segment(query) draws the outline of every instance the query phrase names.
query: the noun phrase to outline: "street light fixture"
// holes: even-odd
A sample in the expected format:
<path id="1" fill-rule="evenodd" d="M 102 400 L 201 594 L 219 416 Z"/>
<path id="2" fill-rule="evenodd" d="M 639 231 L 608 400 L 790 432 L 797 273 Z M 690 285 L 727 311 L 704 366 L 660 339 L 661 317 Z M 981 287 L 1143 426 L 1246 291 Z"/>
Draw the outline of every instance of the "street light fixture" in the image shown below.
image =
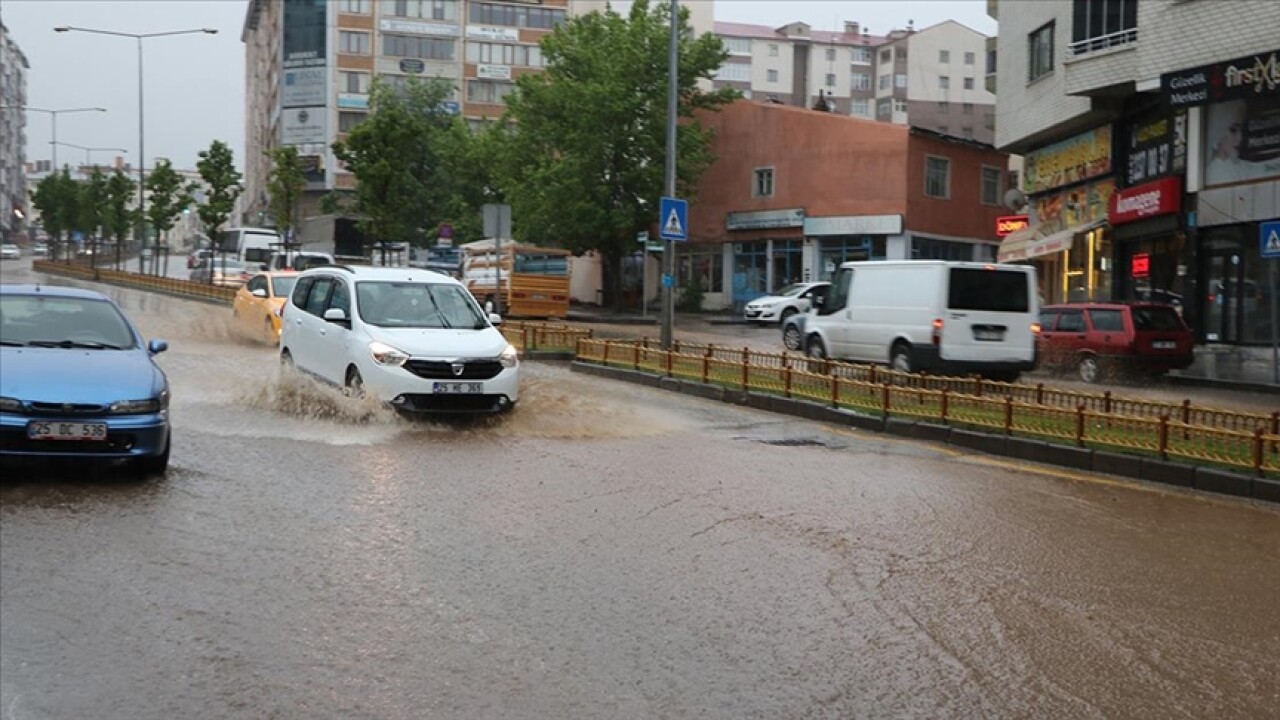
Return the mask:
<path id="1" fill-rule="evenodd" d="M 92 107 L 61 109 L 56 110 L 22 106 L 0 105 L 0 109 L 15 109 L 24 110 L 30 112 L 39 112 L 48 114 L 52 117 L 53 171 L 56 173 L 59 169 L 57 161 L 57 116 L 61 114 L 85 112 L 107 112 L 106 108 L 98 107 Z"/>
<path id="2" fill-rule="evenodd" d="M 144 126 L 143 61 L 143 39 L 190 34 L 217 34 L 217 30 L 213 28 L 205 28 L 146 33 L 133 33 L 69 26 L 59 26 L 52 29 L 57 33 L 78 32 L 132 38 L 136 39 L 138 58 L 138 96 L 139 118 L 138 185 L 138 205 L 139 221 L 137 232 L 139 247 L 145 242 L 144 232 L 145 220 L 145 171 Z M 160 240 L 157 235 L 157 247 Z M 156 260 L 158 270 L 158 256 Z"/>
<path id="3" fill-rule="evenodd" d="M 60 145 L 85 151 L 85 165 L 90 165 L 90 152 L 105 152 L 112 151 L 122 153 L 127 153 L 128 149 L 116 147 L 88 147 L 66 142 L 51 141 L 51 144 L 56 146 Z"/>

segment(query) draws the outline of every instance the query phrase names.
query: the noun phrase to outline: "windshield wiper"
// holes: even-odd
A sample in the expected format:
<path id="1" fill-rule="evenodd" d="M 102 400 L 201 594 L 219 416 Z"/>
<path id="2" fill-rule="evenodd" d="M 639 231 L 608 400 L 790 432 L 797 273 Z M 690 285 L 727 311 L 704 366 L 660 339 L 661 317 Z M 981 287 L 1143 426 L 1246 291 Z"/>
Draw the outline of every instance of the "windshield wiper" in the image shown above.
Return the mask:
<path id="1" fill-rule="evenodd" d="M 36 347 L 73 349 L 98 349 L 121 350 L 125 347 L 112 344 L 95 341 L 81 341 L 63 340 L 59 341 L 47 340 L 34 340 L 27 343 L 28 346 Z"/>
<path id="2" fill-rule="evenodd" d="M 433 306 L 443 325 L 447 329 L 453 328 L 448 319 L 442 311 L 434 297 L 433 291 L 428 287 L 426 291 L 428 296 L 431 301 Z"/>
<path id="3" fill-rule="evenodd" d="M 0 346 L 5 346 L 22 347 L 26 346 L 26 343 L 18 341 L 4 340 L 0 340 Z"/>

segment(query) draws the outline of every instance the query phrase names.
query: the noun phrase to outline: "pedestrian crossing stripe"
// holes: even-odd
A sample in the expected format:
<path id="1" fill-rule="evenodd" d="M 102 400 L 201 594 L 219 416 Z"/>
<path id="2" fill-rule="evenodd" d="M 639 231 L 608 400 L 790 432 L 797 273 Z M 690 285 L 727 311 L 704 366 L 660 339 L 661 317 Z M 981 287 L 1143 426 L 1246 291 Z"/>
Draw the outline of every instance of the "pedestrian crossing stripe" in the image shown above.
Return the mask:
<path id="1" fill-rule="evenodd" d="M 1280 255 L 1280 231 L 1273 230 L 1270 234 L 1267 239 L 1266 247 L 1264 252 L 1268 254 L 1275 254 Z"/>
<path id="2" fill-rule="evenodd" d="M 686 234 L 680 221 L 678 211 L 673 208 L 663 228 L 663 236 L 682 237 Z"/>

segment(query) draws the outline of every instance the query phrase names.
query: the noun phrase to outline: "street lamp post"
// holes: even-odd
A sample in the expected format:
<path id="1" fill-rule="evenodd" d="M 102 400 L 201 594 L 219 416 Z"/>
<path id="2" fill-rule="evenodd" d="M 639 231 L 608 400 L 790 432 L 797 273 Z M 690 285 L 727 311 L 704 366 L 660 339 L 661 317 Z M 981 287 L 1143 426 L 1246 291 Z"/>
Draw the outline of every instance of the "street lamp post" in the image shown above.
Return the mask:
<path id="1" fill-rule="evenodd" d="M 6 106 L 0 106 L 0 109 L 15 109 L 24 110 L 30 112 L 37 112 L 46 113 L 51 116 L 52 124 L 52 142 L 53 148 L 52 152 L 53 170 L 55 173 L 59 170 L 57 159 L 57 115 L 62 114 L 84 112 L 107 112 L 105 108 L 99 107 L 92 107 L 61 109 L 56 110 L 31 107 L 27 106 Z"/>
<path id="2" fill-rule="evenodd" d="M 65 146 L 85 151 L 85 165 L 87 166 L 91 163 L 90 152 L 104 152 L 111 151 L 123 153 L 128 153 L 127 149 L 116 147 L 88 147 L 66 142 L 59 142 L 55 140 L 50 143 L 55 146 Z"/>
<path id="3" fill-rule="evenodd" d="M 190 34 L 216 34 L 218 30 L 211 28 L 190 29 L 149 33 L 132 33 L 68 26 L 54 27 L 55 33 L 78 32 L 132 38 L 136 39 L 138 59 L 138 92 L 139 136 L 138 167 L 138 214 L 137 239 L 139 248 L 143 247 L 145 240 L 144 232 L 145 224 L 145 169 L 144 130 L 143 55 L 143 40 L 149 38 Z M 157 234 L 155 254 L 156 258 L 156 269 L 158 270 L 159 238 Z"/>

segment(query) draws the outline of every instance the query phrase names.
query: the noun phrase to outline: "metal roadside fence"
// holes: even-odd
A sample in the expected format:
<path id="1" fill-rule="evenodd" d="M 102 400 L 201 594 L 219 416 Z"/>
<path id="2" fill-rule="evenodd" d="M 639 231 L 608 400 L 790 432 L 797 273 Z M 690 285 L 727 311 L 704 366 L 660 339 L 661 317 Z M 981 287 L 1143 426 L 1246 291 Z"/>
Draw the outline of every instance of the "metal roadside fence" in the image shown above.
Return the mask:
<path id="1" fill-rule="evenodd" d="M 77 278 L 178 296 L 231 304 L 238 288 L 220 286 L 174 278 L 161 277 L 111 269 L 103 267 L 93 268 L 80 264 L 66 264 L 38 260 L 33 262 L 33 271 Z"/>

